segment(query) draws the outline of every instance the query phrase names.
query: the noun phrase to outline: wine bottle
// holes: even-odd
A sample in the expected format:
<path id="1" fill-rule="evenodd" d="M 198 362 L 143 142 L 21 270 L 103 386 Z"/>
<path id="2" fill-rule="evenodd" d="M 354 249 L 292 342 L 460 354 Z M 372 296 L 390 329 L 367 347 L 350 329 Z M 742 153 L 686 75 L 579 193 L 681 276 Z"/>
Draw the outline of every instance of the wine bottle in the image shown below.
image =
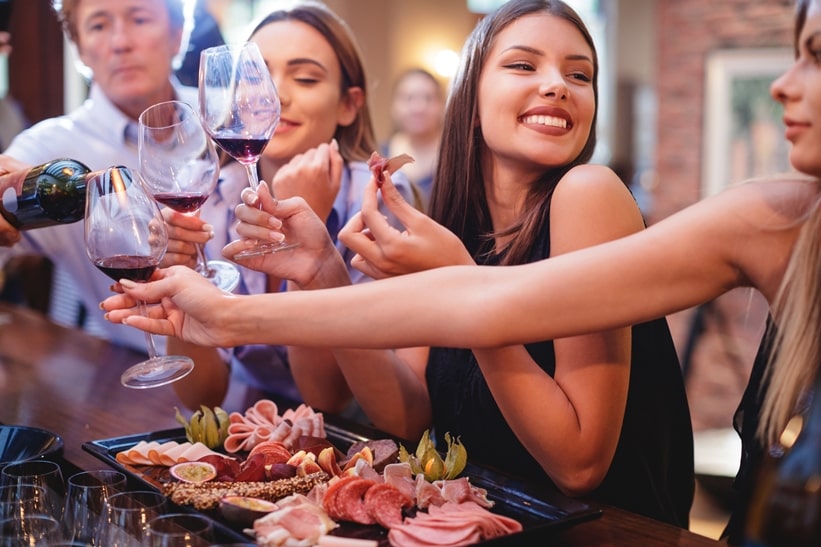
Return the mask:
<path id="1" fill-rule="evenodd" d="M 801 424 L 800 432 L 788 452 L 779 459 L 766 462 L 751 500 L 745 527 L 745 547 L 805 547 L 821 545 L 821 368 L 814 383 L 811 406 L 803 418 L 794 418 L 787 429 L 792 429 L 796 422 Z"/>
<path id="2" fill-rule="evenodd" d="M 25 230 L 75 222 L 82 219 L 84 215 L 87 177 L 91 170 L 79 161 L 63 157 L 29 169 L 12 172 L 0 177 L 0 188 L 5 188 L 0 205 L 0 214 L 13 226 L 19 230 Z"/>

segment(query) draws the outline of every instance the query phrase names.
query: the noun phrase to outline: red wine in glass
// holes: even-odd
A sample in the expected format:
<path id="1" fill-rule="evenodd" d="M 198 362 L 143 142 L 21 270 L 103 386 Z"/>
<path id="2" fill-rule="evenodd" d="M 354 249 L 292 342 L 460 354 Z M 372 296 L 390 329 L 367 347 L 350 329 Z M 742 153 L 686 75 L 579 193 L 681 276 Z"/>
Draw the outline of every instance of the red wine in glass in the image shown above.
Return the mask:
<path id="1" fill-rule="evenodd" d="M 168 236 L 164 220 L 157 203 L 146 191 L 145 187 L 136 180 L 130 170 L 124 167 L 113 167 L 93 173 L 87 180 L 85 207 L 85 242 L 87 256 L 95 266 L 114 280 L 127 279 L 137 282 L 147 282 L 156 269 L 167 250 Z M 148 359 L 131 366 L 122 373 L 121 380 L 123 385 L 130 388 L 141 389 L 161 386 L 182 378 L 194 368 L 193 360 L 186 356 L 178 355 L 159 355 L 151 335 L 146 333 Z M 146 307 L 144 302 L 139 302 L 140 311 L 145 315 Z"/>
<path id="2" fill-rule="evenodd" d="M 242 44 L 216 46 L 204 49 L 200 55 L 199 82 L 200 114 L 205 128 L 213 140 L 228 154 L 245 167 L 251 188 L 256 190 L 259 184 L 257 165 L 260 156 L 273 135 L 280 118 L 281 106 L 276 88 L 257 44 L 249 41 Z M 294 248 L 297 244 L 285 242 L 258 241 L 254 246 L 236 254 L 234 260 Z"/>
<path id="3" fill-rule="evenodd" d="M 195 215 L 217 186 L 219 175 L 219 160 L 215 146 L 203 127 L 197 112 L 189 104 L 179 101 L 167 101 L 149 107 L 140 115 L 138 153 L 140 160 L 142 180 L 156 201 L 182 214 Z M 240 272 L 235 265 L 223 260 L 207 259 L 202 243 L 196 246 L 197 260 L 195 269 L 217 287 L 229 292 L 235 289 L 240 280 Z"/>
<path id="4" fill-rule="evenodd" d="M 198 211 L 208 198 L 208 195 L 197 192 L 158 192 L 153 195 L 158 202 L 181 213 L 188 214 L 194 213 Z"/>
<path id="5" fill-rule="evenodd" d="M 153 273 L 157 268 L 159 264 L 155 258 L 150 256 L 124 255 L 116 255 L 109 257 L 101 258 L 94 261 L 96 267 L 115 281 L 125 278 L 135 282 L 144 282 L 148 281 Z"/>
<path id="6" fill-rule="evenodd" d="M 232 157 L 241 163 L 255 163 L 260 156 L 269 140 L 263 139 L 228 137 L 217 137 L 213 139 L 222 149 Z"/>

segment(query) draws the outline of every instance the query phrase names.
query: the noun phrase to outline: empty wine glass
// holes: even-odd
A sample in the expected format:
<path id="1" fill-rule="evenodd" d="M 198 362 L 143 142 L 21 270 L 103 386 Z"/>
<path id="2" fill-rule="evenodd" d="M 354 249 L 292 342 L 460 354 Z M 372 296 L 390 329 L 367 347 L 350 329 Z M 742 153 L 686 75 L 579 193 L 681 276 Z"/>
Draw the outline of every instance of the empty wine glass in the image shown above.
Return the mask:
<path id="1" fill-rule="evenodd" d="M 20 518 L 26 514 L 46 514 L 56 517 L 61 516 L 55 507 L 46 487 L 33 484 L 24 483 L 12 485 L 0 486 L 0 520 L 11 518 Z"/>
<path id="2" fill-rule="evenodd" d="M 46 460 L 27 460 L 8 464 L 0 472 L 0 487 L 10 487 L 5 491 L 4 498 L 8 498 L 12 496 L 21 497 L 27 497 L 27 492 L 32 485 L 44 489 L 46 494 L 46 499 L 37 501 L 38 512 L 46 513 L 56 518 L 61 518 L 63 511 L 63 505 L 66 492 L 64 479 L 60 467 L 57 463 Z"/>
<path id="3" fill-rule="evenodd" d="M 89 543 L 94 541 L 95 536 L 102 512 L 105 499 L 110 495 L 125 489 L 126 485 L 126 478 L 123 473 L 113 470 L 104 469 L 79 472 L 69 477 L 63 521 L 66 539 L 75 540 Z"/>
<path id="4" fill-rule="evenodd" d="M 15 547 L 50 546 L 53 542 L 62 541 L 62 537 L 59 521 L 52 516 L 40 514 L 35 514 L 7 519 L 0 521 L 0 547 Z"/>
<path id="5" fill-rule="evenodd" d="M 219 175 L 219 160 L 213 143 L 205 131 L 198 115 L 189 104 L 179 101 L 168 101 L 151 106 L 142 113 L 139 119 L 139 155 L 141 179 L 158 202 L 181 213 L 195 215 L 216 187 Z M 241 277 L 238 268 L 225 260 L 206 260 L 202 244 L 196 244 L 198 261 L 195 269 L 221 289 L 231 292 L 238 284 Z"/>
<path id="6" fill-rule="evenodd" d="M 139 182 L 135 181 L 130 170 L 124 167 L 110 167 L 91 176 L 88 181 L 85 217 L 85 238 L 87 255 L 97 268 L 116 281 L 123 278 L 138 282 L 146 282 L 158 266 L 166 251 L 168 240 L 165 224 L 157 204 Z M 187 356 L 159 356 L 152 336 L 147 333 L 146 337 L 149 359 L 128 368 L 121 376 L 123 386 L 139 389 L 158 387 L 180 379 L 189 373 L 194 367 L 193 361 Z M 141 313 L 146 313 L 145 302 L 140 302 Z"/>
<path id="7" fill-rule="evenodd" d="M 146 530 L 149 522 L 163 513 L 165 506 L 165 497 L 158 492 L 150 491 L 133 491 L 111 494 L 104 502 L 100 522 L 94 544 L 109 547 L 138 547 L 144 545 Z"/>
<path id="8" fill-rule="evenodd" d="M 199 75 L 199 100 L 201 117 L 205 128 L 217 144 L 229 155 L 245 166 L 251 187 L 256 190 L 259 183 L 257 168 L 259 157 L 273 135 L 279 121 L 281 106 L 274 83 L 258 47 L 254 42 L 248 42 L 237 45 L 223 45 L 204 49 L 201 53 Z M 234 258 L 240 258 L 291 249 L 298 244 L 283 242 L 258 242 L 256 246 L 240 252 Z"/>
<path id="9" fill-rule="evenodd" d="M 174 513 L 157 517 L 149 522 L 146 531 L 146 544 L 150 547 L 194 547 L 198 546 L 205 547 L 209 545 L 213 539 L 213 523 L 207 518 L 199 514 Z"/>

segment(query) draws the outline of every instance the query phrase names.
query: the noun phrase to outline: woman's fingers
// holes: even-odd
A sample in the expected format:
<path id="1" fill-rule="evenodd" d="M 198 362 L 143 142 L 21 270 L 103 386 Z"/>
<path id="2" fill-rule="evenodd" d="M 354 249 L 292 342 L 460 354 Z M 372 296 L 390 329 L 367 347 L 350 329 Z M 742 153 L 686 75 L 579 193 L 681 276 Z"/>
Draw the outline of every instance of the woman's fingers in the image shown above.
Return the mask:
<path id="1" fill-rule="evenodd" d="M 351 265 L 359 271 L 374 279 L 381 279 L 391 277 L 391 274 L 387 273 L 376 267 L 370 262 L 364 259 L 360 254 L 356 254 L 351 261 Z"/>

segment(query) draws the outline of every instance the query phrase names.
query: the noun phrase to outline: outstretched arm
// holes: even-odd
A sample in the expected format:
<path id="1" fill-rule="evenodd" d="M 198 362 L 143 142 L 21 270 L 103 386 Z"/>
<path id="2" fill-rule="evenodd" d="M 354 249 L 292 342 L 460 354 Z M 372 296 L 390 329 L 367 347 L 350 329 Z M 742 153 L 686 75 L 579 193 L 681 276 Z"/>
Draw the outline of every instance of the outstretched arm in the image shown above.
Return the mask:
<path id="1" fill-rule="evenodd" d="M 328 347 L 354 346 L 376 348 L 430 345 L 490 347 L 563 337 L 638 323 L 707 301 L 736 286 L 749 285 L 758 288 L 771 301 L 781 279 L 777 270 L 784 267 L 800 224 L 799 218 L 818 191 L 814 184 L 795 182 L 790 187 L 796 196 L 785 205 L 784 191 L 770 191 L 768 187 L 792 183 L 777 182 L 741 186 L 695 205 L 635 235 L 532 264 L 507 267 L 452 266 L 340 289 L 242 297 L 224 295 L 189 270 L 175 267 L 158 272 L 156 282 L 144 284 L 122 283 L 128 296 L 117 295 L 103 302 L 109 319 L 165 335 L 177 335 L 202 344 L 233 345 L 253 342 L 279 344 L 318 344 Z M 163 303 L 152 310 L 152 319 L 138 317 L 133 298 Z M 347 314 L 328 314 L 329 309 L 353 310 Z M 771 266 L 757 265 L 763 256 Z"/>

